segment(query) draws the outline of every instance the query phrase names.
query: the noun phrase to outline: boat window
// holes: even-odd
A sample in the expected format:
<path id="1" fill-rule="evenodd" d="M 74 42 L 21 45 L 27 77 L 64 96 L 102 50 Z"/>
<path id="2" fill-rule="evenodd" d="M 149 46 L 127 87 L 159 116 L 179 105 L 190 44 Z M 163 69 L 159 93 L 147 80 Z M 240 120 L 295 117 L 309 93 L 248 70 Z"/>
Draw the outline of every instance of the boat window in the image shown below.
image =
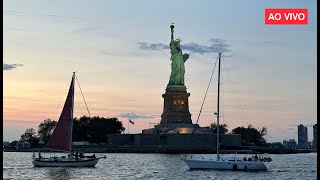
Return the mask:
<path id="1" fill-rule="evenodd" d="M 234 160 L 228 160 L 231 161 L 236 161 Z"/>

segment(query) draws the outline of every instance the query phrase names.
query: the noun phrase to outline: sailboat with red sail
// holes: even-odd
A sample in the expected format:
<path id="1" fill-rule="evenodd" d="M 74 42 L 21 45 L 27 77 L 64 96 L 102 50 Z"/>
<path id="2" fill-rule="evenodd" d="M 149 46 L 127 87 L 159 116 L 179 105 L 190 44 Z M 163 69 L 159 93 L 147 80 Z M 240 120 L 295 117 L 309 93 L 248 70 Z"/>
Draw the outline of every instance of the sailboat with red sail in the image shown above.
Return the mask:
<path id="1" fill-rule="evenodd" d="M 67 152 L 68 155 L 59 157 L 55 156 L 47 158 L 46 157 L 42 157 L 40 151 L 37 158 L 33 153 L 32 162 L 35 166 L 50 167 L 91 167 L 95 166 L 98 162 L 100 158 L 106 158 L 106 156 L 102 157 L 95 157 L 95 155 L 91 156 L 85 156 L 81 152 L 78 156 L 78 152 L 72 150 L 72 140 L 73 122 L 74 100 L 74 93 L 75 75 L 74 71 L 73 74 L 69 90 L 62 112 L 55 128 L 47 144 L 46 143 L 46 148 L 48 148 L 56 151 Z"/>

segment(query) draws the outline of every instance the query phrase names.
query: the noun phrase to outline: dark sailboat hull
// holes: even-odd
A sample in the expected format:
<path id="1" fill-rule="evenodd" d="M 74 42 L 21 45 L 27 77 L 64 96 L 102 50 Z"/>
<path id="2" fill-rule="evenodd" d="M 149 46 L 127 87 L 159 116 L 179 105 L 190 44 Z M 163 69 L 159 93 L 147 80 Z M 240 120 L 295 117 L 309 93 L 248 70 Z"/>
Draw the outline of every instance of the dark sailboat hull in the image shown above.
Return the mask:
<path id="1" fill-rule="evenodd" d="M 36 166 L 39 167 L 93 167 L 97 164 L 99 160 L 98 158 L 93 158 L 95 159 L 87 159 L 83 160 L 79 159 L 78 161 L 73 159 L 69 160 L 68 159 L 64 160 L 56 160 L 58 161 L 47 159 L 33 159 L 32 163 Z"/>

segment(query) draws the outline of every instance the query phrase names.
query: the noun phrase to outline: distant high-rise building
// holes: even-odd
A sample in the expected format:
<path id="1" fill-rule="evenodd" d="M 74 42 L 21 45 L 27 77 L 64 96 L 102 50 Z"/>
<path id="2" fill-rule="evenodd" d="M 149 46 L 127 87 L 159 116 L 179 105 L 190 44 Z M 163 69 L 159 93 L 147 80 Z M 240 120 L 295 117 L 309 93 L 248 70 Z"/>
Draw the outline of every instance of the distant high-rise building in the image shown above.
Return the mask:
<path id="1" fill-rule="evenodd" d="M 313 145 L 316 146 L 317 146 L 317 125 L 316 123 L 313 127 Z"/>
<path id="2" fill-rule="evenodd" d="M 302 125 L 301 123 L 298 127 L 298 145 L 300 146 L 304 146 L 308 144 L 308 136 L 307 127 Z"/>

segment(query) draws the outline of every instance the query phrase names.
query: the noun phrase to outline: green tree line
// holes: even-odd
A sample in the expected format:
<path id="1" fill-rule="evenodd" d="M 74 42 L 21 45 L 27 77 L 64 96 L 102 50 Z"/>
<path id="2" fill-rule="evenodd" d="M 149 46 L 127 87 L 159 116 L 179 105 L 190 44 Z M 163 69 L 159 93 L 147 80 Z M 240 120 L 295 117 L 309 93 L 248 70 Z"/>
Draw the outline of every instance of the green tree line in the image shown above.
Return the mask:
<path id="1" fill-rule="evenodd" d="M 230 133 L 229 134 L 240 134 L 241 136 L 242 145 L 249 146 L 253 145 L 260 146 L 266 146 L 267 144 L 266 139 L 264 138 L 267 133 L 267 128 L 265 127 L 259 128 L 255 128 L 250 124 L 249 123 L 248 127 L 239 127 L 232 129 Z M 219 124 L 219 134 L 228 134 L 228 127 L 226 124 Z M 216 123 L 211 123 L 210 126 L 206 127 L 212 129 L 213 133 L 217 133 L 217 127 Z"/>
<path id="2" fill-rule="evenodd" d="M 125 129 L 121 121 L 119 121 L 116 117 L 110 118 L 99 117 L 97 116 L 92 117 L 82 116 L 83 117 L 73 119 L 73 141 L 86 141 L 94 143 L 98 143 L 107 142 L 107 134 L 118 134 L 123 133 Z M 28 128 L 25 133 L 21 135 L 20 141 L 26 141 L 30 142 L 33 146 L 37 146 L 39 141 L 43 141 L 44 144 L 47 143 L 55 127 L 56 127 L 57 121 L 51 120 L 52 119 L 47 119 L 39 124 L 37 133 L 33 128 Z"/>

